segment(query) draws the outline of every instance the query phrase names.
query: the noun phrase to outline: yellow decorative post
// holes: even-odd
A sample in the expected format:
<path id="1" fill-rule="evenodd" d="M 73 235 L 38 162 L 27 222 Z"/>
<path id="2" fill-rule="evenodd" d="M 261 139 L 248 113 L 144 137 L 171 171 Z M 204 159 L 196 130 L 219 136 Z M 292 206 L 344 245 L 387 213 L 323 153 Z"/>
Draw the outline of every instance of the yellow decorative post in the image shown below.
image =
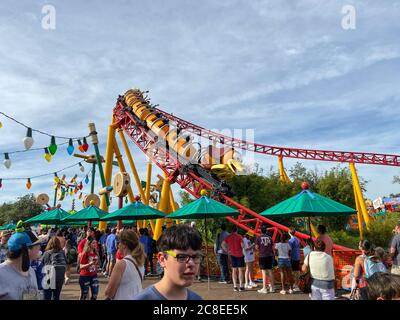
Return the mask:
<path id="1" fill-rule="evenodd" d="M 351 162 L 349 165 L 352 176 L 353 186 L 356 193 L 355 192 L 355 197 L 358 199 L 363 217 L 367 227 L 367 229 L 369 228 L 370 218 L 367 211 L 364 199 L 362 193 L 355 167 L 354 163 Z"/>

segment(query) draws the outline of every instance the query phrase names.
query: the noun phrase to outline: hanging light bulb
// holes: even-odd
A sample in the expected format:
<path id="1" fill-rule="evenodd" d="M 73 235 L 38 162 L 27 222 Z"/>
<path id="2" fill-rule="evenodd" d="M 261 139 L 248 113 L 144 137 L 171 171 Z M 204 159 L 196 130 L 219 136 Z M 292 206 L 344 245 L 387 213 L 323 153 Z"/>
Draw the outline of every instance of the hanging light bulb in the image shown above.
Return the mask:
<path id="1" fill-rule="evenodd" d="M 81 172 L 84 172 L 85 170 L 82 164 L 80 163 L 79 162 L 79 167 Z"/>
<path id="2" fill-rule="evenodd" d="M 29 128 L 28 127 L 26 136 L 23 140 L 24 145 L 26 150 L 29 150 L 32 146 L 34 142 L 34 141 L 32 137 L 32 130 L 33 129 Z"/>
<path id="3" fill-rule="evenodd" d="M 27 189 L 30 189 L 32 185 L 30 178 L 28 178 L 26 185 Z"/>
<path id="4" fill-rule="evenodd" d="M 85 183 L 88 184 L 89 183 L 89 179 L 87 175 L 85 178 Z"/>
<path id="5" fill-rule="evenodd" d="M 5 160 L 3 162 L 4 165 L 8 170 L 11 166 L 11 161 L 9 157 L 8 153 L 5 153 Z"/>
<path id="6" fill-rule="evenodd" d="M 46 161 L 50 162 L 52 158 L 51 153 L 50 155 L 49 150 L 46 146 L 46 148 L 44 148 L 45 152 L 44 157 Z"/>
<path id="7" fill-rule="evenodd" d="M 67 151 L 69 155 L 73 155 L 72 154 L 74 150 L 73 141 L 72 139 L 69 139 L 68 148 L 67 146 Z"/>
<path id="8" fill-rule="evenodd" d="M 58 184 L 60 181 L 60 180 L 56 172 L 54 174 L 54 178 L 53 179 L 54 183 Z"/>
<path id="9" fill-rule="evenodd" d="M 3 126 L 2 122 L 0 120 L 0 128 L 4 127 Z"/>
<path id="10" fill-rule="evenodd" d="M 52 156 L 53 155 L 56 153 L 57 149 L 56 141 L 54 136 L 51 137 L 51 142 L 48 148 L 48 150 Z"/>
<path id="11" fill-rule="evenodd" d="M 81 190 L 83 189 L 83 185 L 81 181 L 78 188 Z"/>
<path id="12" fill-rule="evenodd" d="M 82 152 L 84 152 L 83 146 L 81 140 L 78 139 L 78 149 Z"/>
<path id="13" fill-rule="evenodd" d="M 82 193 L 80 193 L 78 198 L 81 199 L 82 197 Z"/>
<path id="14" fill-rule="evenodd" d="M 82 146 L 83 152 L 87 152 L 89 147 L 89 145 L 87 143 L 86 137 L 84 137 L 83 140 L 83 144 Z"/>
<path id="15" fill-rule="evenodd" d="M 71 189 L 69 193 L 70 196 L 74 195 L 73 194 L 73 190 Z"/>

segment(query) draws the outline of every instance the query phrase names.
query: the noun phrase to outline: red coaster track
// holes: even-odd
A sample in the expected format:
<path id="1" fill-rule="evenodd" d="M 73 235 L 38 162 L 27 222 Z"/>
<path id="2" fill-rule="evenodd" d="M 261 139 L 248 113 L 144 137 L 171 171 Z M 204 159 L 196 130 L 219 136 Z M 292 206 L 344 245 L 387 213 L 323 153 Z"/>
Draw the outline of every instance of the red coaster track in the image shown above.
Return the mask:
<path id="1" fill-rule="evenodd" d="M 400 155 L 394 155 L 367 153 L 336 151 L 313 150 L 277 147 L 258 144 L 236 139 L 216 133 L 188 122 L 154 107 L 152 110 L 161 115 L 165 119 L 175 123 L 178 130 L 185 131 L 234 148 L 270 155 L 301 159 L 325 161 L 346 162 L 395 166 L 400 166 Z M 196 198 L 200 197 L 200 190 L 205 189 L 212 190 L 213 186 L 199 176 L 193 168 L 183 163 L 161 144 L 157 142 L 158 138 L 151 135 L 145 123 L 139 120 L 124 104 L 123 97 L 120 97 L 113 111 L 114 118 L 122 129 L 145 154 L 152 154 L 152 161 L 167 174 L 171 182 L 175 182 Z M 237 218 L 225 217 L 230 221 L 245 230 L 250 231 L 258 235 L 261 223 L 266 222 L 273 231 L 273 240 L 279 233 L 288 231 L 287 227 L 262 216 L 236 202 L 222 192 L 216 192 L 213 197 L 235 208 L 241 213 Z M 334 245 L 334 250 L 351 250 L 351 249 L 338 245 Z M 302 233 L 295 233 L 303 241 L 310 236 Z"/>

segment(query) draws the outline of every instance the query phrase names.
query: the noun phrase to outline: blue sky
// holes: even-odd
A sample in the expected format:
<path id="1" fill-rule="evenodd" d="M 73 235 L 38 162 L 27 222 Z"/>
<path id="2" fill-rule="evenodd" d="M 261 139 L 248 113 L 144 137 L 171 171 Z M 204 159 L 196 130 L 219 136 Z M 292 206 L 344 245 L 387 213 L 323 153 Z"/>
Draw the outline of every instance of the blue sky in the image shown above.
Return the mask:
<path id="1" fill-rule="evenodd" d="M 117 96 L 132 87 L 150 90 L 150 98 L 163 109 L 191 122 L 210 129 L 254 129 L 255 141 L 269 145 L 305 148 L 399 154 L 398 124 L 400 120 L 398 83 L 400 79 L 400 45 L 398 39 L 400 28 L 400 1 L 176 1 L 7 1 L 0 5 L 0 110 L 34 128 L 61 136 L 83 136 L 88 133 L 87 124 L 95 121 L 103 153 L 105 149 L 107 129 Z M 26 177 L 55 171 L 77 162 L 75 158 L 69 157 L 64 147 L 60 147 L 52 162 L 46 163 L 40 150 L 11 156 L 13 163 L 10 170 L 0 165 L 0 178 Z M 369 181 L 366 196 L 370 198 L 400 192 L 400 185 L 392 184 L 393 175 L 400 175 L 399 168 L 393 167 L 358 165 L 359 175 Z M 0 116 L 4 127 L 0 131 L 0 153 L 23 149 L 22 140 L 25 129 Z M 0 193 L 0 202 L 12 201 L 27 193 L 24 181 L 4 181 Z M 344 5 L 353 5 L 356 11 L 356 30 L 344 30 L 341 25 L 343 15 L 340 11 Z M 42 29 L 42 7 L 50 3 L 56 10 L 56 30 Z M 30 192 L 52 194 L 52 177 L 33 179 Z M 132 142 L 131 148 L 143 181 L 145 177 L 145 158 Z M 306 167 L 323 171 L 337 165 L 329 162 L 302 161 Z M 277 168 L 277 158 L 256 155 L 254 159 L 266 169 L 273 165 Z M 34 133 L 35 147 L 48 146 L 49 138 Z M 69 177 L 76 173 L 83 178 L 79 170 L 72 169 L 65 172 Z M 286 159 L 285 163 L 289 168 L 297 160 Z M 71 203 L 69 198 L 63 206 L 68 209 Z"/>

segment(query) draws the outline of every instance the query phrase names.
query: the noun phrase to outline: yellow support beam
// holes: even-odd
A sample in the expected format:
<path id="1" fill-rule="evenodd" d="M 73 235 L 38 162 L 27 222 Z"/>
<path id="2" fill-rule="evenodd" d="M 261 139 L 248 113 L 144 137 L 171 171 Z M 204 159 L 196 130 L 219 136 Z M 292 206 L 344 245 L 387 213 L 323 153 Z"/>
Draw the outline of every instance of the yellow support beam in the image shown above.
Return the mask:
<path id="1" fill-rule="evenodd" d="M 121 155 L 119 147 L 114 134 L 113 140 L 114 138 L 113 145 L 114 151 L 116 160 L 117 160 L 120 171 L 121 172 L 126 172 L 126 168 L 122 158 L 122 153 Z M 128 189 L 128 196 L 130 203 L 133 203 L 134 201 L 134 195 L 131 187 L 129 184 Z"/>
<path id="2" fill-rule="evenodd" d="M 170 192 L 169 196 L 170 198 L 171 212 L 175 212 L 178 208 L 176 207 L 174 198 L 173 193 L 171 188 L 170 187 Z M 177 219 L 175 220 L 176 224 L 179 224 L 180 223 L 179 219 Z"/>
<path id="3" fill-rule="evenodd" d="M 167 176 L 165 175 L 162 187 L 160 203 L 159 204 L 159 210 L 165 213 L 168 213 L 170 198 L 169 199 L 170 186 L 170 182 Z M 156 224 L 155 231 L 153 237 L 153 239 L 157 241 L 160 237 L 162 232 L 162 226 L 164 222 L 164 219 L 157 219 Z"/>
<path id="4" fill-rule="evenodd" d="M 312 223 L 310 223 L 312 235 L 315 239 L 316 238 L 318 237 L 318 233 L 316 228 L 315 227 Z"/>
<path id="5" fill-rule="evenodd" d="M 284 168 L 283 162 L 283 158 L 282 156 L 278 156 L 278 160 L 279 170 L 280 180 L 283 182 L 292 182 L 286 173 L 286 172 Z"/>
<path id="6" fill-rule="evenodd" d="M 114 148 L 115 134 L 116 127 L 114 124 L 114 119 L 112 116 L 112 122 L 109 126 L 108 129 L 108 133 L 106 149 L 106 154 L 105 163 L 104 174 L 106 185 L 106 186 L 110 186 L 111 182 L 112 170 L 112 164 L 114 152 Z M 101 199 L 100 209 L 104 210 L 104 211 L 108 212 L 108 207 L 107 205 L 105 196 L 103 195 Z M 101 230 L 105 230 L 108 224 L 104 221 L 100 221 L 99 225 L 99 229 Z"/>
<path id="7" fill-rule="evenodd" d="M 367 211 L 361 188 L 359 182 L 354 163 L 349 164 L 352 177 L 353 185 L 355 192 L 355 197 L 358 199 L 362 214 L 368 230 L 369 226 L 370 220 L 370 218 Z"/>
<path id="8" fill-rule="evenodd" d="M 126 141 L 124 134 L 122 129 L 118 129 L 118 132 L 120 136 L 121 141 L 123 145 L 125 153 L 127 157 L 138 189 L 143 203 L 146 199 L 137 171 L 131 154 Z"/>
<path id="9" fill-rule="evenodd" d="M 363 240 L 363 232 L 362 217 L 359 200 L 357 196 L 356 195 L 356 191 L 353 183 L 353 190 L 355 197 L 355 201 L 357 213 L 358 227 L 359 228 L 360 240 Z"/>
<path id="10" fill-rule="evenodd" d="M 152 164 L 150 158 L 148 159 L 147 168 L 146 187 L 145 192 L 145 196 L 144 203 L 149 206 L 150 196 L 151 176 L 152 172 Z M 144 220 L 142 222 L 142 226 L 144 229 L 147 225 L 147 222 L 148 221 Z"/>

